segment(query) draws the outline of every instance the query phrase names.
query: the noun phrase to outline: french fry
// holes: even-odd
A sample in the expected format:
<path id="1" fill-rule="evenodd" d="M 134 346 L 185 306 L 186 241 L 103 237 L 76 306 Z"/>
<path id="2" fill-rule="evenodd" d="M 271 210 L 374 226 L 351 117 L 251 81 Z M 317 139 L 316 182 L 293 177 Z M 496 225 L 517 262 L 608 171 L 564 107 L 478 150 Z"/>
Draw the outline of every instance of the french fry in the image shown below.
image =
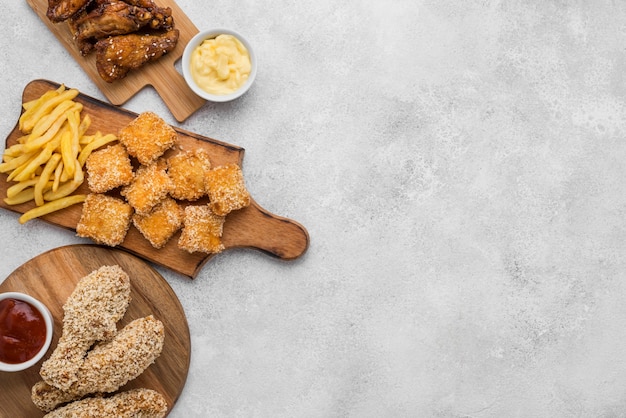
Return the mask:
<path id="1" fill-rule="evenodd" d="M 82 135 L 80 139 L 80 144 L 82 145 L 86 145 L 93 141 L 95 139 L 95 135 Z"/>
<path id="2" fill-rule="evenodd" d="M 12 198 L 16 196 L 22 192 L 24 190 L 30 187 L 32 187 L 37 183 L 38 179 L 32 179 L 30 180 L 16 183 L 7 189 L 7 198 Z"/>
<path id="3" fill-rule="evenodd" d="M 55 170 L 53 183 L 52 190 L 55 191 L 58 189 L 61 179 L 62 174 L 64 171 L 64 164 L 62 160 L 61 160 L 57 166 Z"/>
<path id="4" fill-rule="evenodd" d="M 58 117 L 45 133 L 37 137 L 27 140 L 23 146 L 25 151 L 32 151 L 42 147 L 54 138 L 61 129 L 63 125 L 67 119 L 67 112 Z"/>
<path id="5" fill-rule="evenodd" d="M 36 172 L 37 168 L 44 164 L 48 161 L 51 156 L 54 149 L 50 146 L 46 146 L 37 156 L 28 162 L 26 167 L 16 176 L 13 178 L 17 181 L 22 181 L 30 179 L 32 175 Z"/>
<path id="6" fill-rule="evenodd" d="M 43 102 L 41 106 L 34 111 L 32 117 L 26 119 L 23 125 L 22 132 L 26 134 L 30 134 L 33 130 L 36 123 L 44 116 L 51 112 L 51 110 L 61 103 L 66 100 L 72 100 L 78 95 L 78 91 L 75 89 L 69 89 L 71 90 L 66 90 L 56 96 L 49 99 Z"/>
<path id="7" fill-rule="evenodd" d="M 103 136 L 102 134 L 98 132 L 95 139 L 91 142 L 84 146 L 80 153 L 78 157 L 81 167 L 85 165 L 86 160 L 93 151 L 113 141 L 117 140 L 117 137 L 113 134 L 108 134 Z"/>
<path id="8" fill-rule="evenodd" d="M 17 182 L 7 189 L 7 195 L 3 202 L 9 205 L 16 205 L 33 201 L 36 206 L 22 215 L 19 219 L 21 223 L 84 201 L 85 195 L 73 195 L 85 181 L 83 168 L 89 155 L 96 149 L 118 139 L 114 134 L 104 135 L 99 132 L 87 136 L 92 121 L 89 115 L 80 116 L 84 105 L 73 100 L 79 93 L 74 89 L 67 89 L 62 85 L 58 89 L 45 92 L 39 98 L 22 103 L 24 111 L 20 117 L 18 127 L 23 135 L 17 139 L 17 143 L 5 149 L 0 164 L 0 173 L 8 173 L 7 180 Z"/>
<path id="9" fill-rule="evenodd" d="M 32 201 L 34 200 L 34 196 L 35 190 L 33 186 L 26 188 L 13 196 L 8 196 L 4 200 L 7 205 L 16 205 Z M 44 184 L 43 192 L 46 193 L 52 188 L 53 182 L 49 181 L 45 186 Z M 37 179 L 33 179 L 36 181 Z"/>
<path id="10" fill-rule="evenodd" d="M 3 155 L 3 161 L 7 162 L 9 158 L 10 159 L 18 157 L 24 153 L 25 146 L 26 145 L 22 144 L 17 143 L 19 144 L 15 144 L 10 147 L 5 149 L 5 151 Z"/>
<path id="11" fill-rule="evenodd" d="M 81 139 L 85 134 L 91 125 L 91 120 L 90 115 L 86 114 L 80 124 L 79 129 L 79 143 Z M 80 115 L 80 110 L 79 113 Z"/>
<path id="12" fill-rule="evenodd" d="M 18 124 L 19 130 L 23 132 L 25 131 L 25 125 L 27 120 L 31 120 L 35 112 L 46 102 L 57 96 L 65 90 L 65 86 L 61 85 L 57 90 L 52 90 L 45 93 L 38 98 L 25 103 L 23 105 L 25 112 L 20 116 Z"/>
<path id="13" fill-rule="evenodd" d="M 76 157 L 72 152 L 72 135 L 71 131 L 66 131 L 61 140 L 61 153 L 63 158 L 64 168 L 64 172 L 68 178 L 74 175 L 74 171 L 75 167 L 74 161 Z"/>
<path id="14" fill-rule="evenodd" d="M 76 159 L 80 151 L 80 112 L 75 110 L 73 111 L 67 111 L 67 118 L 71 134 L 71 151 L 74 159 Z"/>
<path id="15" fill-rule="evenodd" d="M 13 171 L 19 167 L 23 164 L 28 162 L 36 153 L 32 152 L 30 153 L 26 153 L 14 158 L 10 161 L 6 162 L 0 164 L 0 173 L 7 173 Z"/>
<path id="16" fill-rule="evenodd" d="M 43 196 L 45 201 L 54 201 L 68 196 L 75 191 L 81 186 L 82 182 L 75 182 L 74 180 L 61 184 L 56 191 L 49 190 L 45 192 Z"/>
<path id="17" fill-rule="evenodd" d="M 58 153 L 54 153 L 50 158 L 46 164 L 39 177 L 37 182 L 34 186 L 34 199 L 37 206 L 42 206 L 44 203 L 44 199 L 43 195 L 44 189 L 48 184 L 51 177 L 54 171 L 59 163 L 61 159 L 61 155 Z"/>
<path id="18" fill-rule="evenodd" d="M 8 205 L 16 205 L 28 202 L 34 200 L 34 188 L 30 187 L 22 191 L 16 195 L 11 197 L 3 198 L 4 202 Z"/>
<path id="19" fill-rule="evenodd" d="M 75 173 L 74 177 L 72 181 L 66 182 L 59 186 L 56 191 L 49 191 L 46 193 L 44 193 L 44 200 L 49 201 L 56 200 L 67 196 L 77 190 L 84 181 L 84 174 L 77 160 L 74 160 L 75 168 L 74 173 Z"/>
<path id="20" fill-rule="evenodd" d="M 37 122 L 29 136 L 27 144 L 38 138 L 48 131 L 59 119 L 65 119 L 67 116 L 67 112 L 70 111 L 79 105 L 71 100 L 66 100 L 61 103 L 49 114 L 45 116 Z"/>
<path id="21" fill-rule="evenodd" d="M 86 199 L 86 195 L 80 194 L 81 195 L 76 195 L 64 197 L 57 200 L 52 201 L 48 202 L 41 206 L 36 207 L 26 212 L 19 218 L 19 222 L 23 224 L 33 219 L 68 207 L 78 203 L 82 203 Z"/>

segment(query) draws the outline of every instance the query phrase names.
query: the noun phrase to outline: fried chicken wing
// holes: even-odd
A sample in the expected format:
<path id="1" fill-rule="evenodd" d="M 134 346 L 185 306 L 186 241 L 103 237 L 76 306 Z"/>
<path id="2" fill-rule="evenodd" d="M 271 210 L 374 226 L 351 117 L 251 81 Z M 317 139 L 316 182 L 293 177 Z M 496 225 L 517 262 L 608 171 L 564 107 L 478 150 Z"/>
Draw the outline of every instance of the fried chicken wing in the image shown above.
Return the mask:
<path id="1" fill-rule="evenodd" d="M 80 52 L 85 55 L 92 51 L 96 41 L 112 36 L 132 33 L 143 28 L 157 29 L 167 31 L 173 29 L 173 20 L 170 8 L 161 8 L 150 2 L 143 1 L 141 5 L 132 3 L 128 1 L 109 0 L 105 1 L 100 0 L 92 10 L 86 10 L 71 19 L 69 23 Z"/>
<path id="2" fill-rule="evenodd" d="M 52 22 L 59 22 L 67 20 L 85 8 L 90 4 L 91 0 L 48 0 L 48 7 L 46 15 Z"/>
<path id="3" fill-rule="evenodd" d="M 149 62 L 154 61 L 171 51 L 176 47 L 179 37 L 179 33 L 178 29 L 173 29 L 161 34 L 148 34 L 140 35 L 135 33 L 124 35 L 112 36 L 106 39 L 99 40 L 95 45 L 96 55 L 96 66 L 99 74 L 103 80 L 110 83 L 125 77 L 129 71 L 137 69 Z"/>

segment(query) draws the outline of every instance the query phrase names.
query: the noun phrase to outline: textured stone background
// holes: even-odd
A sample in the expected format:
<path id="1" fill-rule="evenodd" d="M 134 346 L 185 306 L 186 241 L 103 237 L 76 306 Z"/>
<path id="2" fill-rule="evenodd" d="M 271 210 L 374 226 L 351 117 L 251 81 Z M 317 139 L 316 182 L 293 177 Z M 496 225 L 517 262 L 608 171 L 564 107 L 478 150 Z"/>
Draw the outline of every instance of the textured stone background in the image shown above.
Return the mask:
<path id="1" fill-rule="evenodd" d="M 224 27 L 241 31 L 254 43 L 261 65 L 255 87 L 238 102 L 206 106 L 181 125 L 176 123 L 153 90 L 146 89 L 124 106 L 134 111 L 155 110 L 176 126 L 245 147 L 244 171 L 251 194 L 269 211 L 300 221 L 310 232 L 311 248 L 302 258 L 285 264 L 253 250 L 228 251 L 210 261 L 194 282 L 160 268 L 180 298 L 190 323 L 193 351 L 188 383 L 171 417 L 626 417 L 626 198 L 625 133 L 626 3 L 617 1 L 372 0 L 276 2 L 179 0 L 179 4 L 199 28 Z M 45 78 L 68 84 L 101 99 L 102 95 L 22 0 L 5 4 L 0 69 L 4 79 L 0 110 L 0 133 L 8 134 L 18 118 L 22 88 L 32 79 Z M 82 241 L 63 230 L 36 221 L 20 227 L 16 214 L 0 212 L 1 250 L 0 278 L 47 249 Z"/>

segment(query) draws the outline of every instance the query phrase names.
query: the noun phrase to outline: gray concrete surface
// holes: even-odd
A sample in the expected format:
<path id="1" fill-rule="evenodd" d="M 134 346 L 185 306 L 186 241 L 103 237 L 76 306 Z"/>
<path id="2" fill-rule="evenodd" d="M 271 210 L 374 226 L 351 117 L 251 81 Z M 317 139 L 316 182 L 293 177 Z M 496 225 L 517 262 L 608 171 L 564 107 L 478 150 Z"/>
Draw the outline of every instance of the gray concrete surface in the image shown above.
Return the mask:
<path id="1" fill-rule="evenodd" d="M 159 267 L 182 301 L 191 327 L 192 361 L 186 386 L 170 417 L 626 417 L 626 164 L 626 2 L 445 0 L 250 2 L 178 0 L 179 4 L 199 28 L 224 27 L 242 31 L 255 46 L 261 63 L 255 87 L 237 103 L 208 105 L 179 125 L 153 90 L 146 89 L 124 106 L 134 111 L 154 110 L 175 126 L 245 147 L 244 172 L 252 196 L 269 211 L 302 222 L 312 237 L 308 253 L 288 264 L 251 250 L 231 250 L 211 260 L 194 282 Z M 99 99 L 104 97 L 23 0 L 5 4 L 0 67 L 2 82 L 0 133 L 7 134 L 16 123 L 23 86 L 37 77 L 65 83 Z M 0 278 L 45 250 L 82 241 L 69 232 L 38 221 L 19 226 L 15 213 L 0 212 L 3 257 Z"/>

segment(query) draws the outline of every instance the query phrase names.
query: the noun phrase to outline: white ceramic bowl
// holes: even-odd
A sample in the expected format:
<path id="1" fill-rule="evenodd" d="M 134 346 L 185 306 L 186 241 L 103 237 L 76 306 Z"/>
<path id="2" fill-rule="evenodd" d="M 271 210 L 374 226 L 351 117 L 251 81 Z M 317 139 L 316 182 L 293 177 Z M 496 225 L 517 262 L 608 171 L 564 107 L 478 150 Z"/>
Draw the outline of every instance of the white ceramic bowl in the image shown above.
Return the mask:
<path id="1" fill-rule="evenodd" d="M 48 308 L 43 303 L 31 296 L 23 293 L 15 292 L 6 292 L 4 293 L 0 293 L 0 301 L 6 299 L 10 298 L 26 302 L 30 304 L 41 313 L 45 323 L 46 329 L 46 336 L 44 344 L 35 356 L 26 362 L 16 364 L 0 362 L 0 371 L 13 372 L 24 370 L 34 365 L 45 355 L 49 348 L 53 337 L 53 326 L 54 322 L 51 314 Z"/>
<path id="2" fill-rule="evenodd" d="M 181 63 L 183 75 L 188 85 L 194 93 L 208 101 L 217 102 L 225 102 L 233 100 L 241 96 L 248 91 L 254 82 L 257 71 L 257 59 L 254 51 L 250 43 L 241 34 L 229 29 L 211 29 L 202 31 L 194 36 L 185 47 L 183 54 Z M 251 66 L 251 70 L 248 79 L 244 85 L 232 93 L 223 95 L 217 95 L 208 93 L 197 85 L 191 74 L 190 67 L 190 62 L 192 53 L 196 47 L 200 45 L 205 40 L 214 38 L 221 34 L 232 35 L 238 39 L 246 48 L 250 56 Z"/>

